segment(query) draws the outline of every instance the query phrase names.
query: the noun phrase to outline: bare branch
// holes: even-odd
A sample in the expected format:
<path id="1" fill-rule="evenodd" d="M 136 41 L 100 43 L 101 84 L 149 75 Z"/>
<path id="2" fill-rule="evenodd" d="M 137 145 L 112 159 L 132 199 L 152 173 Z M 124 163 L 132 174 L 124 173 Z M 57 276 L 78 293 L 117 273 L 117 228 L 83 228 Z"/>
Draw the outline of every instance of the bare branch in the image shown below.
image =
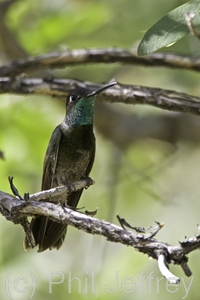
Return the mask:
<path id="1" fill-rule="evenodd" d="M 181 266 L 188 277 L 192 274 L 187 264 L 188 259 L 187 259 L 186 255 L 200 247 L 200 235 L 197 235 L 186 240 L 178 246 L 172 246 L 159 241 L 152 237 L 163 225 L 158 223 L 155 228 L 150 228 L 146 231 L 153 231 L 153 235 L 145 232 L 145 230 L 133 232 L 120 227 L 105 221 L 100 220 L 73 210 L 67 207 L 63 209 L 60 205 L 57 205 L 52 202 L 41 202 L 33 200 L 34 199 L 40 200 L 49 198 L 58 200 L 58 195 L 60 195 L 64 192 L 69 192 L 71 188 L 71 184 L 67 187 L 61 187 L 38 193 L 31 195 L 28 201 L 21 200 L 18 198 L 9 194 L 0 191 L 0 212 L 9 220 L 16 224 L 20 224 L 24 227 L 21 221 L 30 216 L 36 216 L 40 215 L 45 216 L 57 222 L 70 225 L 91 234 L 103 235 L 108 241 L 115 242 L 134 247 L 137 250 L 155 259 L 158 259 L 159 268 L 162 274 L 172 283 L 177 283 L 179 279 L 167 270 L 166 264 L 177 264 Z M 73 186 L 76 189 L 82 188 L 89 183 L 85 180 L 74 183 Z M 29 225 L 26 229 L 29 230 Z"/>
<path id="2" fill-rule="evenodd" d="M 117 86 L 107 89 L 98 95 L 98 99 L 103 102 L 131 104 L 144 104 L 153 106 L 162 109 L 177 112 L 192 113 L 190 114 L 200 115 L 200 98 L 183 93 L 157 88 L 148 88 L 148 87 L 119 84 Z M 65 79 L 58 79 L 54 78 L 50 79 L 24 79 L 20 78 L 12 79 L 8 77 L 0 78 L 0 93 L 30 94 L 41 94 L 55 96 L 66 96 L 70 90 L 79 87 L 86 87 L 92 90 L 100 87 L 101 85 L 88 82 L 83 82 L 75 80 Z"/>
<path id="3" fill-rule="evenodd" d="M 15 76 L 20 74 L 29 72 L 33 72 L 50 68 L 63 68 L 67 66 L 87 64 L 96 63 L 114 63 L 129 64 L 153 67 L 162 67 L 186 69 L 197 71 L 200 70 L 200 57 L 191 57 L 183 55 L 160 53 L 156 53 L 143 57 L 138 57 L 134 50 L 127 50 L 119 48 L 106 48 L 100 49 L 81 49 L 67 50 L 60 52 L 47 53 L 40 56 L 30 57 L 18 60 L 8 64 L 0 67 L 0 77 L 9 76 Z"/>

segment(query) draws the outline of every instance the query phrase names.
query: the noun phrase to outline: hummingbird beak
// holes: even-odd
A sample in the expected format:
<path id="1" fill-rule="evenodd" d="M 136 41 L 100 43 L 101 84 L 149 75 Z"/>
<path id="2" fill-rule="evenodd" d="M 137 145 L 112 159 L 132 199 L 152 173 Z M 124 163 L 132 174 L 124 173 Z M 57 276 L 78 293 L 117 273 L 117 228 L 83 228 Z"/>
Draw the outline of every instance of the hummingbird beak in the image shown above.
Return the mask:
<path id="1" fill-rule="evenodd" d="M 104 90 L 109 88 L 117 84 L 117 82 L 113 82 L 109 84 L 102 87 L 97 90 L 90 93 L 86 96 L 86 98 L 91 97 L 92 97 L 98 94 Z"/>

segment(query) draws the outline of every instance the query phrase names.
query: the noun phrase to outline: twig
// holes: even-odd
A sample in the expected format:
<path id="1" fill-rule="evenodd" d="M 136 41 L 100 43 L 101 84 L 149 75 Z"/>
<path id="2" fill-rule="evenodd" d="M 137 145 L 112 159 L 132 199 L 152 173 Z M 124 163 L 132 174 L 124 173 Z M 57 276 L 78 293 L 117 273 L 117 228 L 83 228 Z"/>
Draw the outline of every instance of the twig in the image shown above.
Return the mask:
<path id="1" fill-rule="evenodd" d="M 167 280 L 170 284 L 176 284 L 176 285 L 180 283 L 180 279 L 171 273 L 166 265 L 166 260 L 164 255 L 162 254 L 161 253 L 158 257 L 158 266 L 161 273 Z"/>
<path id="2" fill-rule="evenodd" d="M 8 180 L 10 185 L 11 191 L 12 191 L 14 196 L 18 197 L 20 200 L 25 200 L 23 198 L 19 193 L 17 189 L 14 185 L 13 181 L 13 177 L 10 177 L 9 175 Z"/>
<path id="3" fill-rule="evenodd" d="M 31 229 L 30 224 L 28 221 L 27 216 L 22 216 L 24 217 L 18 217 L 15 221 L 14 220 L 15 224 L 20 224 L 22 227 L 26 236 L 27 240 L 27 242 L 30 248 L 34 248 L 36 246 L 34 237 Z M 13 177 L 10 177 L 9 175 L 8 180 L 10 185 L 11 191 L 14 193 L 12 194 L 18 198 L 18 199 L 23 200 L 26 202 L 29 200 L 29 194 L 25 193 L 24 195 L 24 199 L 23 196 L 22 198 L 18 191 L 13 182 Z M 23 206 L 26 204 L 24 203 L 25 204 L 20 204 Z M 13 208 L 13 210 L 15 209 L 17 208 Z"/>
<path id="4" fill-rule="evenodd" d="M 144 235 L 145 239 L 154 237 L 158 232 L 158 231 L 165 225 L 159 222 L 156 222 L 157 226 L 155 227 L 144 228 L 142 227 L 136 227 L 131 225 L 123 218 L 122 218 L 118 215 L 117 214 L 117 218 L 119 222 L 122 227 L 122 228 L 126 230 L 125 226 L 126 227 L 127 227 L 134 230 L 138 233 L 146 234 Z M 148 231 L 148 235 L 147 233 Z"/>
<path id="5" fill-rule="evenodd" d="M 187 261 L 183 261 L 181 264 L 181 266 L 186 276 L 190 277 L 192 274 L 192 273 L 187 263 Z"/>

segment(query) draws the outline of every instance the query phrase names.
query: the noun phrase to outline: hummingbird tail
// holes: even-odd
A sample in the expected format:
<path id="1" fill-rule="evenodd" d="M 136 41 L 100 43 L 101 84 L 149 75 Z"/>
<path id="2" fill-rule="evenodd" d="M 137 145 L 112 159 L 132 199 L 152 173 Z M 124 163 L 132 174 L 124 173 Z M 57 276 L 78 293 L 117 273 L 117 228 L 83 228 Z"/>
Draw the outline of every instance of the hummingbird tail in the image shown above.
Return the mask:
<path id="1" fill-rule="evenodd" d="M 31 220 L 31 227 L 35 240 L 36 246 L 38 245 L 39 247 L 38 252 L 42 252 L 48 249 L 49 248 L 50 250 L 54 248 L 59 249 L 63 243 L 64 241 L 67 229 L 67 225 L 65 224 L 61 224 L 48 219 L 49 218 L 43 217 L 37 217 Z M 30 248 L 26 238 L 25 238 L 24 242 L 24 246 L 25 250 L 29 250 Z"/>
<path id="2" fill-rule="evenodd" d="M 33 218 L 31 222 L 31 228 L 35 241 L 35 246 L 39 246 L 38 252 L 42 252 L 48 249 L 49 248 L 50 250 L 54 248 L 59 249 L 63 243 L 66 235 L 67 228 L 67 224 L 63 224 L 56 222 L 53 221 L 43 216 L 40 216 Z M 71 207 L 72 208 L 76 208 L 80 198 L 83 191 L 83 189 L 82 189 L 75 192 L 73 192 L 68 196 L 67 201 L 67 205 Z M 29 244 L 27 239 L 25 236 L 24 244 L 24 248 L 26 251 L 32 249 L 32 248 Z"/>

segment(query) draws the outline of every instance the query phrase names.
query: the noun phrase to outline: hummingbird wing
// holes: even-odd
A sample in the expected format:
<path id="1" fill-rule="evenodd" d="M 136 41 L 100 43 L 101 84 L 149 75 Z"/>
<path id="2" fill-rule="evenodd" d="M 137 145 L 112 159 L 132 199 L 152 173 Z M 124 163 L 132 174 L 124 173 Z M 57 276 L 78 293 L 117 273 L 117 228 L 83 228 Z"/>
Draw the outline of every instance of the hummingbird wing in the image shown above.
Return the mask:
<path id="1" fill-rule="evenodd" d="M 67 226 L 66 224 L 62 224 L 52 221 L 45 217 L 37 217 L 32 219 L 31 224 L 32 231 L 35 239 L 36 245 L 39 245 L 39 249 L 38 252 L 42 252 L 49 248 L 55 248 L 59 249 L 63 242 L 66 234 Z M 60 142 L 63 134 L 58 125 L 55 129 L 50 140 L 49 145 L 47 149 L 44 161 L 44 166 L 42 182 L 42 190 L 46 190 L 59 185 L 55 175 Z M 68 196 L 67 201 L 67 205 L 75 208 L 77 205 L 83 191 L 83 189 L 72 193 Z M 92 168 L 94 160 L 95 154 L 95 138 L 93 134 L 93 145 L 89 162 L 84 176 L 88 176 Z M 30 247 L 27 242 L 26 237 L 24 243 L 24 247 L 27 251 Z"/>
<path id="2" fill-rule="evenodd" d="M 60 142 L 62 135 L 62 133 L 58 125 L 53 132 L 45 155 L 43 173 L 42 181 L 42 185 L 41 189 L 43 190 L 47 190 L 53 187 L 53 183 L 55 171 L 56 170 L 57 160 Z M 39 245 L 39 249 L 42 246 L 47 227 L 48 219 L 49 218 L 43 217 L 37 217 L 32 219 L 31 224 L 31 228 L 35 239 L 36 245 Z M 25 250 L 29 250 L 31 248 L 30 247 L 26 238 L 25 238 L 24 242 L 24 246 Z M 56 224 L 60 225 L 61 224 L 55 223 Z"/>
<path id="3" fill-rule="evenodd" d="M 57 161 L 60 143 L 62 135 L 62 131 L 60 130 L 60 126 L 58 125 L 53 132 L 45 155 L 44 162 L 43 173 L 41 190 L 47 190 L 53 187 L 58 186 L 58 183 L 54 182 L 56 180 L 55 175 L 54 177 L 56 171 Z"/>
<path id="4" fill-rule="evenodd" d="M 55 248 L 59 249 L 63 243 L 66 233 L 67 229 L 67 225 L 65 224 L 56 223 L 50 220 L 48 220 L 47 229 L 47 231 L 43 241 L 43 247 L 41 247 L 41 251 L 39 248 L 39 252 L 42 251 L 46 250 L 48 248 L 53 249 L 51 248 Z M 70 193 L 67 199 L 67 205 L 73 207 L 74 209 L 77 205 L 82 194 L 83 190 L 83 189 Z M 89 161 L 88 166 L 84 175 L 89 176 L 91 170 L 94 162 L 95 154 L 95 136 L 93 135 L 94 138 L 93 143 L 90 160 Z M 51 241 L 51 245 L 49 245 L 49 241 Z M 52 241 L 54 241 L 53 245 Z"/>

